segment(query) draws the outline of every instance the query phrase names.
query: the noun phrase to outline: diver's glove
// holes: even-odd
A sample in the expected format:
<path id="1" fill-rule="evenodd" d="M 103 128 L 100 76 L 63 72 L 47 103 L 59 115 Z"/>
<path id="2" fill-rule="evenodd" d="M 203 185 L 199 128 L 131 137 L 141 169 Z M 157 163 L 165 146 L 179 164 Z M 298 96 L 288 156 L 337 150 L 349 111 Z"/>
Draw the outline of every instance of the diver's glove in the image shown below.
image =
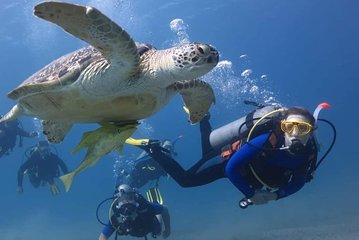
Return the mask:
<path id="1" fill-rule="evenodd" d="M 252 203 L 255 205 L 260 205 L 265 204 L 269 201 L 273 200 L 277 200 L 278 199 L 278 195 L 276 193 L 270 192 L 269 191 L 260 189 L 261 190 L 256 190 L 254 195 L 249 199 L 251 203 Z"/>
<path id="2" fill-rule="evenodd" d="M 166 152 L 167 150 L 168 154 L 170 152 L 166 149 L 161 147 L 161 141 L 157 140 L 154 140 L 150 139 L 146 144 L 141 147 L 142 148 L 148 153 L 151 154 L 159 150 L 163 150 L 162 149 Z"/>
<path id="3" fill-rule="evenodd" d="M 53 194 L 51 195 L 56 195 L 60 193 L 60 190 L 56 184 L 54 183 L 50 184 L 49 182 L 49 186 L 50 192 Z"/>

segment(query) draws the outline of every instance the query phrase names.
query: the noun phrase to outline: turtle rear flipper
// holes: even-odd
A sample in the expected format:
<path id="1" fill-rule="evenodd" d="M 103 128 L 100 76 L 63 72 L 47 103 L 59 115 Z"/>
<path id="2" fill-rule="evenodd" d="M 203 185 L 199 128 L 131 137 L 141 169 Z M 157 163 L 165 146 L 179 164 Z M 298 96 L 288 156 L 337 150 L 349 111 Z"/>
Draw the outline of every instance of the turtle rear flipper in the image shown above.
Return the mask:
<path id="1" fill-rule="evenodd" d="M 215 98 L 213 90 L 211 86 L 207 82 L 197 79 L 192 80 L 178 81 L 171 85 L 168 89 L 181 93 L 185 105 L 185 109 L 189 116 L 189 121 L 193 124 L 198 122 L 205 116 L 209 109 L 212 103 L 215 103 Z"/>
<path id="2" fill-rule="evenodd" d="M 43 132 L 46 136 L 49 142 L 54 143 L 59 143 L 63 141 L 66 135 L 71 128 L 72 127 L 72 123 L 70 122 L 61 121 L 47 120 L 43 120 L 42 122 L 43 128 Z"/>

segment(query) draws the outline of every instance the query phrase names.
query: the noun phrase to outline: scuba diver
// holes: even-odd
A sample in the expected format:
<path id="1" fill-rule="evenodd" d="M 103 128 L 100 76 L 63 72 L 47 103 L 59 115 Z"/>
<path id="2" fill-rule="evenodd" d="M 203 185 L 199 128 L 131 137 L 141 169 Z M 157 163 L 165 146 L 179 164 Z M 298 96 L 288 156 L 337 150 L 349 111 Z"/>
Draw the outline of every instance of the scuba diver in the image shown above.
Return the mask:
<path id="1" fill-rule="evenodd" d="M 152 181 L 156 181 L 156 186 L 158 186 L 159 179 L 163 176 L 169 176 L 156 161 L 144 151 L 143 151 L 135 161 L 135 165 L 133 169 L 129 175 L 129 186 L 136 188 L 140 188 L 144 186 L 147 182 Z M 166 154 L 169 154 L 170 157 L 176 156 L 178 154 L 174 150 L 174 145 L 177 140 L 181 138 L 181 135 L 173 141 L 167 139 L 162 141 L 161 147 L 167 150 Z"/>
<path id="2" fill-rule="evenodd" d="M 0 158 L 4 155 L 8 155 L 12 151 L 16 144 L 17 136 L 19 136 L 19 147 L 23 147 L 22 146 L 23 137 L 29 137 L 27 138 L 39 136 L 38 135 L 37 131 L 28 132 L 23 129 L 21 124 L 19 120 L 12 120 L 14 121 L 5 122 L 1 122 L 0 125 Z"/>
<path id="3" fill-rule="evenodd" d="M 99 237 L 99 240 L 107 240 L 116 231 L 116 240 L 119 235 L 127 235 L 135 237 L 143 237 L 147 240 L 147 234 L 151 233 L 154 238 L 162 234 L 162 238 L 166 238 L 171 234 L 170 223 L 170 216 L 168 210 L 165 206 L 161 205 L 156 202 L 149 202 L 133 188 L 125 184 L 118 185 L 118 191 L 113 197 L 106 199 L 100 203 L 97 209 L 97 217 L 99 222 L 105 225 Z M 108 200 L 113 200 L 109 212 L 109 220 L 107 224 L 100 221 L 98 215 L 98 211 L 101 205 Z M 162 225 L 163 224 L 164 228 L 162 231 Z"/>
<path id="4" fill-rule="evenodd" d="M 209 113 L 200 123 L 202 146 L 202 158 L 187 171 L 182 168 L 177 162 L 166 154 L 166 149 L 161 148 L 157 140 L 138 140 L 132 143 L 146 150 L 153 159 L 157 161 L 168 174 L 182 187 L 193 187 L 207 184 L 222 178 L 228 178 L 233 185 L 246 196 L 238 203 L 242 209 L 250 205 L 266 204 L 268 201 L 282 199 L 300 190 L 306 182 L 311 180 L 316 169 L 327 155 L 335 143 L 336 133 L 334 125 L 325 119 L 317 119 L 321 108 L 330 108 L 329 104 L 323 103 L 318 106 L 313 115 L 306 109 L 299 107 L 294 107 L 287 109 L 271 106 L 261 106 L 255 111 L 233 122 L 212 131 L 209 121 Z M 317 163 L 318 145 L 315 134 L 318 120 L 324 121 L 332 127 L 334 135 L 331 145 L 321 159 Z"/>
<path id="5" fill-rule="evenodd" d="M 47 141 L 40 141 L 40 142 L 26 151 L 25 154 L 27 158 L 26 162 L 21 165 L 18 171 L 17 178 L 18 182 L 17 191 L 19 193 L 23 193 L 23 179 L 24 175 L 28 175 L 30 182 L 34 188 L 36 188 L 47 183 L 49 184 L 49 188 L 50 192 L 54 195 L 60 193 L 60 191 L 58 187 L 55 183 L 54 179 L 60 176 L 60 168 L 65 175 L 68 171 L 68 169 L 63 160 L 58 157 L 57 154 L 53 153 L 52 152 L 49 145 Z"/>

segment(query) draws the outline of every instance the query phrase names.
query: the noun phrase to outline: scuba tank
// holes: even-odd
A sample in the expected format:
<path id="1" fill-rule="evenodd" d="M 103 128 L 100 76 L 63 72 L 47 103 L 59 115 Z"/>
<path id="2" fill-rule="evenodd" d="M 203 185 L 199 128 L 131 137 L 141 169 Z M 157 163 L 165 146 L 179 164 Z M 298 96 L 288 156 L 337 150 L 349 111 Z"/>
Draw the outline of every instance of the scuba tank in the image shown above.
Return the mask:
<path id="1" fill-rule="evenodd" d="M 221 152 L 221 150 L 223 147 L 236 141 L 247 137 L 251 130 L 253 129 L 253 132 L 251 132 L 251 137 L 254 137 L 264 132 L 272 129 L 274 119 L 280 119 L 282 110 L 280 106 L 265 106 L 255 110 L 243 117 L 214 130 L 210 133 L 209 138 L 210 151 L 204 155 L 208 157 L 213 157 Z M 252 127 L 261 119 L 260 123 L 254 128 Z M 269 116 L 262 119 L 265 115 Z"/>

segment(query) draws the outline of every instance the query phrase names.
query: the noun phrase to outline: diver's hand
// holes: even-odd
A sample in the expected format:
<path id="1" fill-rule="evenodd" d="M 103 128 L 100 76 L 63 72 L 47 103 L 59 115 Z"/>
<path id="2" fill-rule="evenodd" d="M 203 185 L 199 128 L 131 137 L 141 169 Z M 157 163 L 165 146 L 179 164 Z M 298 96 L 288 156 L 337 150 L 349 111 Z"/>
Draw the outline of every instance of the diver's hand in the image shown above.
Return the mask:
<path id="1" fill-rule="evenodd" d="M 17 188 L 17 192 L 18 194 L 22 194 L 23 192 L 23 187 L 22 186 L 18 186 Z"/>
<path id="2" fill-rule="evenodd" d="M 169 237 L 171 233 L 169 229 L 165 229 L 162 234 L 162 237 L 165 239 Z"/>
<path id="3" fill-rule="evenodd" d="M 275 200 L 278 198 L 277 194 L 275 193 L 264 190 L 256 190 L 254 195 L 249 199 L 254 205 L 259 205 L 266 204 L 268 201 Z"/>
<path id="4" fill-rule="evenodd" d="M 36 137 L 40 134 L 37 133 L 39 132 L 34 131 L 30 132 L 29 136 L 30 134 L 30 137 Z"/>
<path id="5" fill-rule="evenodd" d="M 54 182 L 53 184 L 49 184 L 49 188 L 51 193 L 53 194 L 51 195 L 56 195 L 60 193 L 60 189 L 58 187 Z"/>

